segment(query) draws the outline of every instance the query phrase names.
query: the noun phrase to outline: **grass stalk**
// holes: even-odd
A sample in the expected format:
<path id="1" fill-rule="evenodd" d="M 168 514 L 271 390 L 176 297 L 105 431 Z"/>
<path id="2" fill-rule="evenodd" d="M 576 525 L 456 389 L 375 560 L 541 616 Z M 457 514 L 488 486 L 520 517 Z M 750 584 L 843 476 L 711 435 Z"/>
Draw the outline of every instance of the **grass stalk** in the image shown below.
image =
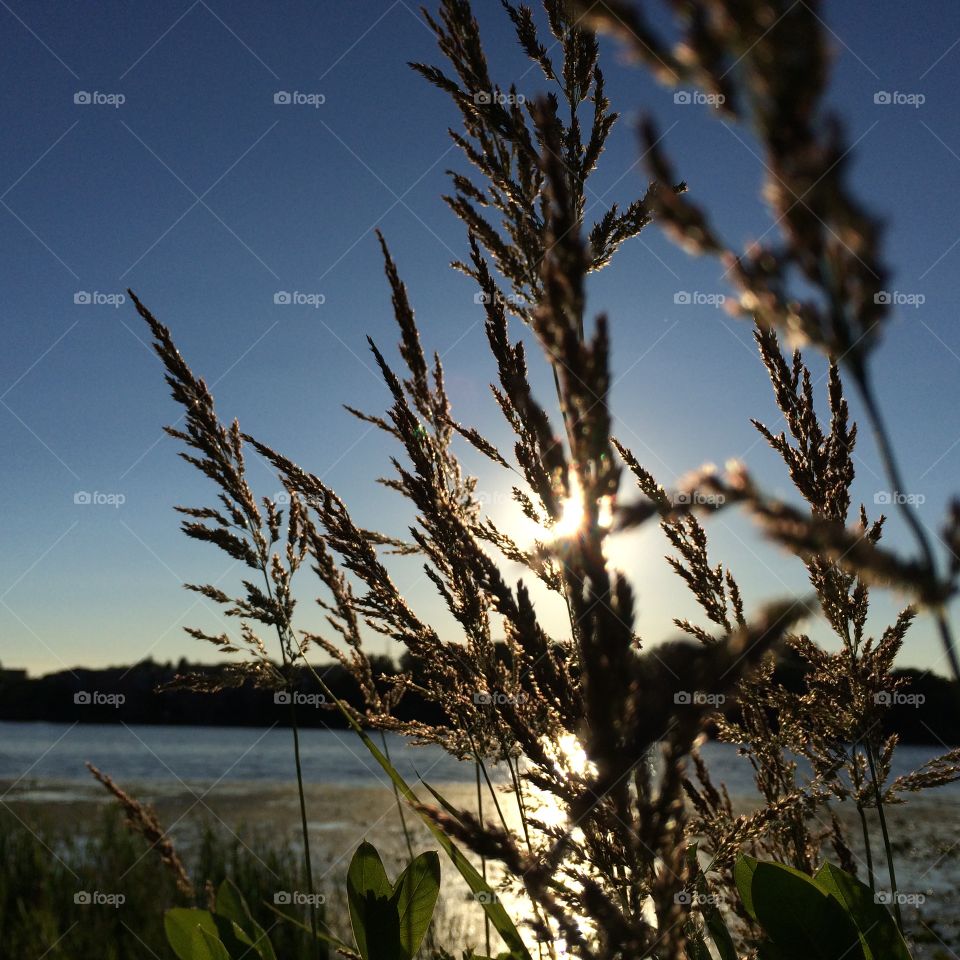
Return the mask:
<path id="1" fill-rule="evenodd" d="M 411 862 L 415 858 L 411 839 L 399 793 L 396 784 L 391 781 L 393 791 L 399 817 L 409 857 Z M 386 758 L 392 763 L 386 738 L 385 731 L 381 730 L 381 740 Z"/>
<path id="2" fill-rule="evenodd" d="M 900 906 L 898 899 L 898 892 L 893 852 L 888 831 L 882 797 L 880 792 L 874 752 L 872 746 L 868 743 L 865 748 L 874 788 L 875 798 L 891 886 L 891 896 L 894 908 L 894 913 L 898 928 L 903 933 L 903 924 Z"/>
<path id="3" fill-rule="evenodd" d="M 483 810 L 480 765 L 479 761 L 475 759 L 475 771 L 478 821 L 483 824 Z M 491 946 L 489 917 L 485 914 L 484 919 L 485 947 L 485 956 L 491 957 Z M 487 863 L 485 857 L 481 857 L 481 872 L 484 880 L 487 881 Z"/>

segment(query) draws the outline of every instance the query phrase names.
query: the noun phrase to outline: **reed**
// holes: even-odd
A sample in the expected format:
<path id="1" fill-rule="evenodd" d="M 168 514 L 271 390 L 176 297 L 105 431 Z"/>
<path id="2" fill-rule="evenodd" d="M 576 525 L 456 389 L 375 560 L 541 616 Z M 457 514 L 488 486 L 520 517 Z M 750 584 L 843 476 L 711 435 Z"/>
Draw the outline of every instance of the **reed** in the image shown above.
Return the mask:
<path id="1" fill-rule="evenodd" d="M 186 426 L 168 430 L 218 489 L 218 506 L 180 508 L 187 536 L 213 544 L 254 571 L 235 591 L 192 585 L 241 623 L 235 638 L 191 632 L 227 653 L 247 652 L 236 675 L 275 685 L 319 648 L 351 671 L 365 698 L 362 712 L 331 699 L 355 724 L 431 742 L 477 764 L 478 810 L 424 804 L 397 779 L 398 793 L 437 828 L 499 872 L 503 887 L 526 902 L 520 928 L 529 948 L 553 956 L 682 958 L 713 919 L 694 892 L 709 889 L 746 949 L 761 933 L 734 874 L 738 853 L 767 857 L 811 875 L 831 856 L 850 872 L 858 869 L 836 809 L 854 807 L 867 851 L 881 853 L 894 894 L 896 870 L 884 807 L 960 777 L 960 752 L 952 751 L 908 777 L 889 777 L 896 739 L 881 737 L 881 722 L 899 683 L 890 675 L 917 611 L 931 610 L 956 673 L 953 637 L 943 607 L 956 588 L 960 562 L 941 564 L 911 515 L 920 557 L 905 556 L 881 543 L 885 521 L 851 498 L 857 426 L 850 419 L 846 382 L 858 393 L 896 491 L 903 482 L 868 371 L 885 320 L 882 236 L 877 222 L 847 185 L 845 142 L 823 103 L 827 80 L 824 28 L 815 2 L 690 0 L 675 48 L 659 37 L 634 3 L 544 0 L 541 18 L 524 6 L 502 4 L 548 95 L 529 95 L 492 79 L 469 1 L 444 0 L 429 20 L 446 66 L 412 65 L 455 103 L 463 123 L 450 134 L 470 167 L 454 174 L 447 204 L 466 227 L 467 255 L 454 265 L 480 290 L 497 406 L 513 434 L 513 450 L 501 453 L 477 428 L 457 422 L 439 358 L 426 352 L 406 286 L 384 237 L 379 238 L 400 341 L 397 360 L 370 340 L 370 349 L 391 398 L 386 413 L 350 412 L 382 431 L 396 450 L 385 485 L 411 508 L 410 538 L 401 541 L 358 525 L 346 501 L 312 472 L 218 417 L 210 391 L 177 351 L 169 330 L 130 292 L 150 332 Z M 670 489 L 612 435 L 610 357 L 617 324 L 589 313 L 585 282 L 653 222 L 693 252 L 720 257 L 735 293 L 735 313 L 754 326 L 761 375 L 768 377 L 785 429 L 753 423 L 780 460 L 803 505 L 783 502 L 762 489 L 744 464 L 696 469 Z M 721 98 L 724 112 L 754 125 L 766 153 L 766 193 L 780 239 L 740 251 L 731 247 L 675 172 L 660 134 L 648 122 L 642 131 L 650 181 L 642 197 L 586 223 L 586 188 L 617 118 L 606 98 L 595 29 L 611 29 L 662 81 L 694 83 Z M 607 541 L 619 531 L 659 523 L 672 566 L 700 607 L 701 619 L 675 619 L 680 638 L 660 645 L 643 642 L 635 631 L 633 585 L 607 558 Z M 708 530 L 714 512 L 740 509 L 806 569 L 811 593 L 760 605 L 742 592 L 734 568 L 711 554 Z M 488 517 L 457 452 L 465 441 L 501 469 L 519 510 L 542 531 L 529 546 Z M 762 805 L 738 815 L 697 750 L 709 727 L 740 747 L 753 766 Z M 444 634 L 419 615 L 391 577 L 391 555 L 416 555 L 458 627 Z M 327 617 L 326 633 L 299 631 L 292 584 L 313 573 Z M 244 459 L 249 448 L 272 465 L 289 498 L 289 509 L 252 492 Z M 871 595 L 894 586 L 915 601 L 876 636 L 867 625 Z M 364 642 L 374 633 L 391 638 L 416 669 L 390 678 L 379 673 Z M 567 630 L 555 635 L 544 627 L 529 590 L 539 583 L 568 612 Z M 803 692 L 793 693 L 774 680 L 776 658 L 788 649 L 810 666 Z M 395 707 L 410 690 L 439 707 L 446 720 L 435 724 L 402 720 Z M 784 351 L 783 335 L 825 353 L 829 370 L 823 397 L 801 350 Z M 505 764 L 520 823 L 505 816 L 486 767 Z M 527 372 L 538 361 L 552 368 L 557 398 L 536 396 Z M 837 653 L 818 647 L 802 629 L 816 615 L 837 635 Z M 945 519 L 944 543 L 960 544 L 960 507 Z M 258 631 L 276 632 L 284 661 L 278 669 Z M 542 355 L 528 358 L 518 326 L 530 329 Z M 819 296 L 796 292 L 795 273 Z M 543 817 L 545 797 L 563 816 Z M 390 761 L 362 734 L 386 770 Z M 715 707 L 736 703 L 736 717 Z M 514 582 L 508 563 L 525 570 Z"/>

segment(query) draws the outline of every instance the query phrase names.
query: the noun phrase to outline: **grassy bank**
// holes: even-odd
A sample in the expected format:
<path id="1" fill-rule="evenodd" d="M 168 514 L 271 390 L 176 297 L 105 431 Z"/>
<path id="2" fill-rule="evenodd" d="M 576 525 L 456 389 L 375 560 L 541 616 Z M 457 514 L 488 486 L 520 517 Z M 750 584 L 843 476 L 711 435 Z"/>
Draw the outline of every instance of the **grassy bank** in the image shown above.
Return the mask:
<path id="1" fill-rule="evenodd" d="M 5 865 L 0 880 L 0 928 L 3 932 L 3 955 L 13 957 L 42 957 L 46 960 L 143 960 L 150 957 L 174 960 L 163 932 L 163 910 L 172 905 L 188 905 L 170 877 L 140 838 L 130 835 L 116 810 L 102 811 L 82 833 L 47 814 L 25 819 L 5 809 L 0 810 L 0 861 Z M 204 881 L 217 884 L 227 875 L 239 886 L 260 924 L 267 929 L 279 955 L 294 960 L 308 957 L 308 939 L 291 924 L 281 922 L 262 901 L 272 902 L 276 890 L 303 890 L 296 854 L 290 847 L 264 839 L 245 844 L 223 831 L 205 827 L 193 852 L 186 855 L 187 866 L 198 885 L 197 905 L 205 904 Z"/>

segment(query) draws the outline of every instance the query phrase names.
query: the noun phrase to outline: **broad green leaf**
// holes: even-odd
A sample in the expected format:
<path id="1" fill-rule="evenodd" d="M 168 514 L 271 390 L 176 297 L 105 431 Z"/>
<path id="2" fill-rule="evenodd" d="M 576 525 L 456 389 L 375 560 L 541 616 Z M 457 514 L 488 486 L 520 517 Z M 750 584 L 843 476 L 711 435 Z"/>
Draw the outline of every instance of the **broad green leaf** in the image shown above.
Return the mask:
<path id="1" fill-rule="evenodd" d="M 866 885 L 832 864 L 824 863 L 813 878 L 814 882 L 841 904 L 858 930 L 867 960 L 910 960 L 908 948 L 893 918 L 884 906 L 875 902 L 873 891 Z"/>
<path id="2" fill-rule="evenodd" d="M 420 945 L 431 921 L 440 889 L 440 870 L 439 857 L 435 851 L 430 851 L 415 858 L 399 876 L 394 886 L 394 899 L 398 912 L 401 946 L 407 960 L 412 960 Z"/>
<path id="3" fill-rule="evenodd" d="M 216 893 L 214 910 L 219 915 L 227 917 L 243 929 L 247 931 L 247 925 L 252 919 L 251 915 L 242 895 L 236 886 L 229 879 L 225 879 L 218 888 Z"/>
<path id="4" fill-rule="evenodd" d="M 377 850 L 365 841 L 356 851 L 349 867 L 347 877 L 347 893 L 353 931 L 359 953 L 366 960 L 401 960 L 400 922 L 398 908 L 393 896 L 393 887 L 389 881 Z"/>
<path id="5" fill-rule="evenodd" d="M 261 960 L 276 960 L 275 952 L 265 932 L 254 920 L 240 891 L 229 879 L 225 879 L 217 890 L 215 904 L 215 912 L 217 916 L 226 918 L 236 924 L 250 939 Z"/>
<path id="6" fill-rule="evenodd" d="M 478 899 L 491 924 L 501 937 L 513 957 L 523 960 L 531 960 L 530 955 L 512 919 L 481 875 L 437 824 L 420 808 L 418 797 L 392 764 L 369 737 L 343 702 L 334 694 L 316 671 L 310 668 L 312 676 L 316 679 L 328 700 L 335 704 L 366 748 L 388 776 L 397 789 L 420 817 L 452 862 L 467 884 L 473 894 L 487 894 Z"/>
<path id="7" fill-rule="evenodd" d="M 230 955 L 221 940 L 214 934 L 210 933 L 205 929 L 201 927 L 200 930 L 201 936 L 205 942 L 214 960 L 231 960 Z"/>
<path id="8" fill-rule="evenodd" d="M 389 880 L 379 854 L 375 847 L 365 840 L 356 850 L 349 867 L 347 877 L 348 888 L 363 893 L 370 891 L 389 898 L 393 890 L 393 886 Z"/>
<path id="9" fill-rule="evenodd" d="M 223 946 L 224 956 L 237 958 L 249 953 L 250 940 L 238 927 L 226 918 L 217 918 L 208 911 L 188 908 L 173 908 L 166 911 L 164 918 L 164 926 L 169 944 L 180 960 L 222 960 L 222 956 L 210 944 L 212 939 Z M 228 945 L 224 945 L 225 938 Z"/>
<path id="10" fill-rule="evenodd" d="M 734 879 L 744 907 L 749 916 L 755 921 L 758 919 L 754 908 L 752 893 L 752 886 L 754 873 L 759 863 L 757 860 L 742 853 L 736 861 L 734 869 Z"/>
<path id="11" fill-rule="evenodd" d="M 769 862 L 758 862 L 753 871 L 749 892 L 758 922 L 779 952 L 786 956 L 807 960 L 865 960 L 857 930 L 839 903 L 803 873 L 785 865 Z"/>

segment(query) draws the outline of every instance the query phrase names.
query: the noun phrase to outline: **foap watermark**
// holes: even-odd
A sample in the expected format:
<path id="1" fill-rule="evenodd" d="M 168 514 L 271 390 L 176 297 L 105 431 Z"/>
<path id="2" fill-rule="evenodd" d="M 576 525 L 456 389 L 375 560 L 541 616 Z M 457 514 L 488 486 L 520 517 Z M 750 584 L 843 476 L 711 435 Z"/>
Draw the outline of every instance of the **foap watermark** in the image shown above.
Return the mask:
<path id="1" fill-rule="evenodd" d="M 91 706 L 109 706 L 116 709 L 122 706 L 126 702 L 125 694 L 107 693 L 99 691 L 79 691 L 74 693 L 73 698 L 74 705 Z"/>
<path id="2" fill-rule="evenodd" d="M 702 506 L 717 507 L 723 505 L 726 499 L 725 495 L 717 493 L 707 493 L 697 490 L 688 490 L 686 491 L 678 491 L 672 495 L 671 499 L 673 506 Z"/>
<path id="3" fill-rule="evenodd" d="M 705 93 L 699 90 L 676 90 L 673 95 L 673 102 L 678 105 L 703 105 L 718 108 L 724 104 L 726 99 L 723 94 L 715 93 Z"/>
<path id="4" fill-rule="evenodd" d="M 906 493 L 899 491 L 877 491 L 874 495 L 874 501 L 875 505 L 902 505 L 921 506 L 925 501 L 926 497 L 922 494 Z"/>
<path id="5" fill-rule="evenodd" d="M 478 105 L 486 105 L 497 104 L 502 106 L 521 105 L 527 103 L 524 94 L 504 93 L 500 91 L 479 91 L 473 94 L 474 103 Z"/>
<path id="6" fill-rule="evenodd" d="M 325 104 L 326 98 L 324 94 L 314 92 L 312 93 L 298 91 L 276 91 L 273 96 L 273 101 L 275 105 L 309 106 L 316 109 Z"/>
<path id="7" fill-rule="evenodd" d="M 474 498 L 479 505 L 487 507 L 498 506 L 515 503 L 515 499 L 511 493 L 501 490 L 476 490 L 474 493 Z"/>
<path id="8" fill-rule="evenodd" d="M 121 893 L 109 893 L 98 891 L 81 891 L 75 893 L 73 899 L 75 905 L 106 906 L 118 908 L 124 904 L 126 899 L 125 895 Z"/>
<path id="9" fill-rule="evenodd" d="M 926 699 L 925 694 L 909 694 L 896 691 L 881 691 L 874 694 L 874 703 L 883 706 L 908 706 L 917 707 L 921 706 L 925 703 Z"/>
<path id="10" fill-rule="evenodd" d="M 880 305 L 911 306 L 911 307 L 918 308 L 925 303 L 926 298 L 924 294 L 920 293 L 908 293 L 900 291 L 888 291 L 885 290 L 874 293 L 874 303 Z"/>
<path id="11" fill-rule="evenodd" d="M 699 691 L 677 691 L 674 695 L 674 702 L 676 705 L 689 706 L 705 706 L 714 707 L 723 705 L 726 700 L 726 696 L 722 694 L 717 694 Z"/>
<path id="12" fill-rule="evenodd" d="M 492 891 L 481 891 L 483 890 L 468 894 L 471 900 L 480 904 L 492 904 L 499 903 L 499 899 L 496 893 Z"/>
<path id="13" fill-rule="evenodd" d="M 900 891 L 895 892 L 891 891 L 877 891 L 874 896 L 874 902 L 878 904 L 909 906 L 918 906 L 924 904 L 927 898 L 925 894 L 921 893 L 908 893 Z"/>
<path id="14" fill-rule="evenodd" d="M 876 91 L 873 96 L 873 102 L 877 105 L 909 106 L 917 109 L 925 103 L 926 99 L 925 95 L 921 93 L 910 93 L 898 91 Z"/>
<path id="15" fill-rule="evenodd" d="M 480 305 L 495 302 L 499 302 L 508 305 L 521 305 L 525 303 L 525 298 L 518 294 L 510 294 L 506 295 L 500 294 L 491 295 L 485 291 L 478 291 L 473 296 L 473 303 Z"/>
<path id="16" fill-rule="evenodd" d="M 311 906 L 319 906 L 326 904 L 326 897 L 322 894 L 302 892 L 303 891 L 276 891 L 273 896 L 273 904 L 278 905 Z"/>
<path id="17" fill-rule="evenodd" d="M 106 293 L 98 291 L 76 291 L 73 296 L 73 304 L 78 305 L 111 306 L 117 309 L 126 302 L 126 295 L 122 293 Z"/>
<path id="18" fill-rule="evenodd" d="M 286 705 L 320 707 L 326 703 L 326 699 L 323 694 L 305 693 L 298 691 L 276 691 L 274 695 L 274 703 L 280 705 Z"/>
<path id="19" fill-rule="evenodd" d="M 298 291 L 276 291 L 273 296 L 273 303 L 276 305 L 287 305 L 310 306 L 316 309 L 325 303 L 325 295 L 321 293 L 310 293 Z"/>
<path id="20" fill-rule="evenodd" d="M 473 694 L 473 702 L 478 705 L 503 705 L 524 703 L 528 696 L 522 692 L 515 694 L 510 694 L 500 691 L 478 691 Z"/>
<path id="21" fill-rule="evenodd" d="M 126 98 L 124 94 L 120 93 L 109 93 L 97 91 L 76 91 L 73 96 L 73 101 L 75 105 L 109 106 L 114 108 L 118 108 L 126 102 Z"/>
<path id="22" fill-rule="evenodd" d="M 75 505 L 86 506 L 108 506 L 118 509 L 126 502 L 126 496 L 122 493 L 111 493 L 96 491 L 76 491 L 73 495 L 73 501 Z"/>
<path id="23" fill-rule="evenodd" d="M 682 891 L 674 895 L 675 903 L 682 905 L 699 907 L 712 906 L 717 906 L 721 901 L 718 896 L 711 894 L 706 894 L 695 891 Z"/>
<path id="24" fill-rule="evenodd" d="M 678 291 L 674 293 L 673 299 L 674 305 L 705 305 L 719 308 L 723 306 L 727 299 L 725 295 L 716 293 L 706 293 L 698 291 Z"/>

